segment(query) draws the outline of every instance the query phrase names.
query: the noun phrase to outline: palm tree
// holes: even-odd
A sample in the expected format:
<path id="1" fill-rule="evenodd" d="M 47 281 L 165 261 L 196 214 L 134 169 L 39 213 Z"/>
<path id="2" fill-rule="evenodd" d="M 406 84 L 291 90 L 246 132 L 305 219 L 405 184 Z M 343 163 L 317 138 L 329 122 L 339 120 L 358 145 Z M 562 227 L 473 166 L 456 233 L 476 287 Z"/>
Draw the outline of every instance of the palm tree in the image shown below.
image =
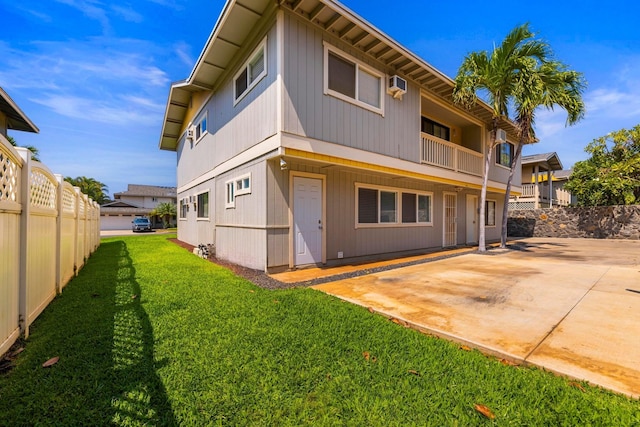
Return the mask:
<path id="1" fill-rule="evenodd" d="M 31 160 L 40 162 L 39 154 L 39 150 L 35 146 L 29 145 L 25 145 L 20 147 L 28 149 L 31 153 Z M 6 138 L 12 146 L 17 147 L 18 147 L 16 140 L 11 136 L 7 136 L 7 138 Z"/>
<path id="2" fill-rule="evenodd" d="M 80 176 L 75 178 L 65 177 L 64 180 L 75 186 L 80 188 L 81 192 L 89 196 L 93 200 L 99 204 L 104 204 L 109 200 L 107 195 L 108 191 L 107 185 L 94 179 L 83 176 Z"/>
<path id="3" fill-rule="evenodd" d="M 494 148 L 498 145 L 497 138 L 497 131 L 502 120 L 508 119 L 508 108 L 509 102 L 516 90 L 519 72 L 526 64 L 528 60 L 532 59 L 538 62 L 546 62 L 549 54 L 548 44 L 535 38 L 527 23 L 512 30 L 506 37 L 500 46 L 494 48 L 490 55 L 485 51 L 471 53 L 466 56 L 458 71 L 455 81 L 453 96 L 454 101 L 469 109 L 475 105 L 478 100 L 478 91 L 486 93 L 488 103 L 492 110 L 491 139 L 487 145 L 480 200 L 479 227 L 479 252 L 485 252 L 485 209 L 488 175 Z"/>
<path id="4" fill-rule="evenodd" d="M 152 210 L 151 215 L 153 216 L 157 216 L 161 217 L 163 224 L 163 228 L 168 228 L 171 218 L 177 216 L 177 209 L 175 203 L 170 203 L 164 202 L 159 204 Z"/>
<path id="5" fill-rule="evenodd" d="M 514 96 L 516 119 L 519 136 L 519 142 L 511 164 L 510 174 L 507 183 L 503 208 L 501 235 L 501 249 L 506 247 L 508 213 L 508 206 L 513 175 L 522 151 L 523 145 L 537 142 L 534 129 L 535 113 L 540 107 L 551 110 L 557 105 L 567 112 L 566 126 L 573 125 L 584 117 L 585 106 L 581 96 L 586 86 L 583 76 L 580 72 L 568 70 L 566 65 L 558 61 L 553 61 L 538 63 L 533 60 L 528 60 L 518 74 Z"/>

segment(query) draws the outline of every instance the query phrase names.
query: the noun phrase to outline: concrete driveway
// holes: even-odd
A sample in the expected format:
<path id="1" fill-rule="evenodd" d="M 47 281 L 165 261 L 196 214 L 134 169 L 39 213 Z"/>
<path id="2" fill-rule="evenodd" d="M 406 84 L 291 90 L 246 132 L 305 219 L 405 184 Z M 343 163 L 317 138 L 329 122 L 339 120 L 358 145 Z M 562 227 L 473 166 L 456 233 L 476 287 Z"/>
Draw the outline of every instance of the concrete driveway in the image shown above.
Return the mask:
<path id="1" fill-rule="evenodd" d="M 635 397 L 640 397 L 640 241 L 532 238 L 519 241 L 519 250 L 490 250 L 487 255 L 468 254 L 446 259 L 323 284 L 315 288 L 356 304 L 372 308 L 382 314 L 406 321 L 414 327 L 516 362 L 534 365 Z"/>

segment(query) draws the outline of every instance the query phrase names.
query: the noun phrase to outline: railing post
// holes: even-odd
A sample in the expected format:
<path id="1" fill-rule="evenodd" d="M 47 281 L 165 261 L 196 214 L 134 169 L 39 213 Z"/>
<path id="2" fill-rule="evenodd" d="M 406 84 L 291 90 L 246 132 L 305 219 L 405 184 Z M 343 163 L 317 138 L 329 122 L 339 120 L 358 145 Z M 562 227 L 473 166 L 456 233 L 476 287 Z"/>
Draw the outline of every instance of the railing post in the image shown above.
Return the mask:
<path id="1" fill-rule="evenodd" d="M 23 160 L 21 172 L 21 183 L 19 193 L 20 200 L 22 207 L 20 217 L 20 250 L 19 283 L 19 323 L 21 331 L 25 339 L 29 337 L 29 320 L 28 293 L 29 275 L 27 258 L 29 251 L 28 249 L 31 206 L 30 198 L 31 176 L 31 152 L 25 148 L 15 148 Z"/>

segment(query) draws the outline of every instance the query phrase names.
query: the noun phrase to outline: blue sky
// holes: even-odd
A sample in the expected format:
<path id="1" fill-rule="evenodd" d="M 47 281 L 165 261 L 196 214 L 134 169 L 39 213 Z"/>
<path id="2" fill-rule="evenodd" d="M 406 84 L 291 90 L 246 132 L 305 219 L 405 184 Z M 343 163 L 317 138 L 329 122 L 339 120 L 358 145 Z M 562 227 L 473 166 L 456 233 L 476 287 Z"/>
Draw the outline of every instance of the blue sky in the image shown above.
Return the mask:
<path id="1" fill-rule="evenodd" d="M 170 83 L 188 76 L 224 4 L 223 0 L 21 0 L 0 0 L 0 59 L 0 84 L 39 128 L 41 133 L 9 132 L 21 144 L 38 146 L 41 158 L 53 172 L 69 176 L 89 176 L 107 184 L 111 193 L 126 190 L 126 184 L 175 185 L 176 154 L 157 149 Z M 573 128 L 564 128 L 565 116 L 562 112 L 539 112 L 536 129 L 541 142 L 525 149 L 525 154 L 557 151 L 566 169 L 585 157 L 584 146 L 593 139 L 615 130 L 640 125 L 640 32 L 636 30 L 640 4 L 634 0 L 619 1 L 608 4 L 587 0 L 576 2 L 542 1 L 518 4 L 502 1 L 415 1 L 345 0 L 343 4 L 452 78 L 466 54 L 471 51 L 490 50 L 515 26 L 526 22 L 552 46 L 557 58 L 584 74 L 589 85 L 584 95 L 587 108 L 586 118 Z"/>

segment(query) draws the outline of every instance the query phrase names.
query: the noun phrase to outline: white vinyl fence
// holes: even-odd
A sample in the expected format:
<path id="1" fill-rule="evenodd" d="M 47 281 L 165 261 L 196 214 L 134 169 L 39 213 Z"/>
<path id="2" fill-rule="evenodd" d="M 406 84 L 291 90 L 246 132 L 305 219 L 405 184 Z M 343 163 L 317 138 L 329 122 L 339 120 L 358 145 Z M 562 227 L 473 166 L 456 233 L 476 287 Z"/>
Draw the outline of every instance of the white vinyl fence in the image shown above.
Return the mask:
<path id="1" fill-rule="evenodd" d="M 61 175 L 54 175 L 44 164 L 31 160 L 31 153 L 25 149 L 12 147 L 4 137 L 0 134 L 0 355 L 7 351 L 21 334 L 28 338 L 29 327 L 35 319 L 78 271 L 99 245 L 99 205 L 65 181 Z"/>

